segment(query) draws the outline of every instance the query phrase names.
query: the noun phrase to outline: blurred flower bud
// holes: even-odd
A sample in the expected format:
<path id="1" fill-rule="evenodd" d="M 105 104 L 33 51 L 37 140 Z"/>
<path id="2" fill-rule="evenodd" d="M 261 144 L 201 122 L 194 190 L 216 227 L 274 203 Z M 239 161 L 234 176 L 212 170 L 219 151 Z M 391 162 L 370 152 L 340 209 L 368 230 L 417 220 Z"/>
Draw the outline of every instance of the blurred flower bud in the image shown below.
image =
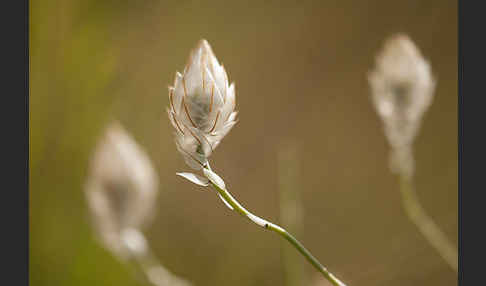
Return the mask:
<path id="1" fill-rule="evenodd" d="M 152 217 L 156 201 L 158 186 L 158 178 L 147 155 L 118 123 L 111 123 L 97 147 L 93 156 L 85 189 L 87 199 L 97 232 L 104 246 L 120 258 L 124 259 L 135 252 L 144 252 L 146 247 L 145 239 L 139 231 Z"/>
<path id="2" fill-rule="evenodd" d="M 399 33 L 387 40 L 383 50 L 377 57 L 375 70 L 369 73 L 369 81 L 372 93 L 372 100 L 376 110 L 383 122 L 386 136 L 392 148 L 391 165 L 393 171 L 406 175 L 411 175 L 413 171 L 412 145 L 419 129 L 422 117 L 424 113 L 430 105 L 433 99 L 435 84 L 429 63 L 425 60 L 418 49 L 408 36 Z"/>
<path id="3" fill-rule="evenodd" d="M 187 64 L 182 75 L 177 71 L 173 88 L 169 87 L 169 106 L 167 110 L 169 118 L 176 131 L 176 145 L 188 165 L 194 169 L 199 170 L 207 163 L 207 159 L 236 122 L 235 101 L 235 91 L 234 84 L 229 85 L 227 75 L 223 66 L 219 64 L 207 40 L 201 40 L 191 53 Z"/>

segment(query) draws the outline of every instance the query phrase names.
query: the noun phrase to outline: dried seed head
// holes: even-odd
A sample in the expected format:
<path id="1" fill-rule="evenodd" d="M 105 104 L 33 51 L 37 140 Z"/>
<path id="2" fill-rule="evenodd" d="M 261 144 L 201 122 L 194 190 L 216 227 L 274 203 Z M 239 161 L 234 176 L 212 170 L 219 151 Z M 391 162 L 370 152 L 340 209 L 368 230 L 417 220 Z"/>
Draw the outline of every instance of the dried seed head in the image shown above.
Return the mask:
<path id="1" fill-rule="evenodd" d="M 133 245 L 144 245 L 143 242 L 135 244 L 131 243 L 133 234 L 151 220 L 154 210 L 158 186 L 158 179 L 149 159 L 145 153 L 122 127 L 119 123 L 112 123 L 108 127 L 103 137 L 98 144 L 92 159 L 88 177 L 85 187 L 86 196 L 97 232 L 104 246 L 120 258 L 126 258 L 129 250 L 134 252 Z"/>
<path id="2" fill-rule="evenodd" d="M 399 33 L 387 40 L 383 50 L 377 57 L 375 70 L 369 73 L 369 81 L 372 93 L 372 100 L 376 110 L 383 122 L 386 136 L 392 148 L 391 168 L 395 171 L 410 175 L 413 171 L 413 158 L 411 152 L 413 142 L 420 127 L 422 116 L 432 102 L 435 88 L 435 81 L 431 73 L 430 65 L 423 57 L 418 49 L 408 36 Z"/>
<path id="3" fill-rule="evenodd" d="M 169 106 L 167 110 L 169 118 L 175 130 L 176 145 L 188 165 L 198 171 L 207 163 L 207 159 L 236 122 L 235 101 L 235 91 L 234 84 L 229 85 L 228 78 L 224 67 L 220 65 L 209 44 L 206 40 L 201 40 L 191 53 L 183 74 L 176 73 L 174 86 L 169 88 Z"/>

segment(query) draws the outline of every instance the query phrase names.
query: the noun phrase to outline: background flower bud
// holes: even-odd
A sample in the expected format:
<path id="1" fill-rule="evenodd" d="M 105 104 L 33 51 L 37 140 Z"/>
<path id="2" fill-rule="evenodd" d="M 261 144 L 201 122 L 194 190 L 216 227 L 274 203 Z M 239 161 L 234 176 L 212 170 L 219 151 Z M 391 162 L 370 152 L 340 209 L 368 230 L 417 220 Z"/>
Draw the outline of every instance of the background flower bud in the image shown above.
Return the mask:
<path id="1" fill-rule="evenodd" d="M 372 93 L 372 100 L 376 110 L 383 122 L 386 136 L 392 148 L 391 163 L 392 170 L 408 174 L 413 171 L 412 144 L 420 127 L 420 123 L 423 115 L 432 102 L 435 88 L 435 81 L 431 73 L 430 65 L 423 57 L 418 49 L 408 36 L 399 33 L 386 41 L 383 49 L 376 59 L 376 68 L 368 75 Z"/>
<path id="2" fill-rule="evenodd" d="M 169 118 L 176 131 L 176 145 L 188 165 L 197 170 L 207 163 L 207 159 L 236 122 L 235 101 L 235 91 L 234 84 L 229 85 L 227 74 L 223 66 L 219 64 L 207 40 L 201 40 L 191 54 L 182 75 L 177 71 L 173 87 L 169 87 L 169 106 L 167 110 Z"/>
<path id="3" fill-rule="evenodd" d="M 135 142 L 119 123 L 111 123 L 97 146 L 92 159 L 85 190 L 88 203 L 97 232 L 104 246 L 120 258 L 126 258 L 128 254 L 125 233 L 133 233 L 148 223 L 152 217 L 156 201 L 158 186 L 158 178 L 147 155 Z"/>

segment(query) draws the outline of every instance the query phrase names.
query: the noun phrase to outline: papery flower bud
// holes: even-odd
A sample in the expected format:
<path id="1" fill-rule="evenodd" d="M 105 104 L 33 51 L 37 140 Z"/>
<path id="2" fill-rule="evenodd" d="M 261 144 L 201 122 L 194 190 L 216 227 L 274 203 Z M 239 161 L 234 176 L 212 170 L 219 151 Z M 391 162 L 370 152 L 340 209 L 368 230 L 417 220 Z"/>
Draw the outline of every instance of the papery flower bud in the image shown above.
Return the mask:
<path id="1" fill-rule="evenodd" d="M 383 50 L 377 57 L 375 70 L 369 73 L 369 81 L 372 93 L 372 100 L 376 110 L 383 122 L 386 136 L 392 148 L 391 166 L 392 170 L 409 176 L 413 171 L 412 145 L 420 127 L 422 116 L 432 102 L 435 88 L 435 81 L 431 73 L 430 65 L 423 57 L 418 49 L 408 36 L 399 33 L 387 40 Z"/>
<path id="2" fill-rule="evenodd" d="M 127 258 L 130 253 L 145 251 L 145 240 L 139 230 L 151 220 L 155 208 L 158 186 L 158 178 L 146 153 L 141 149 L 119 123 L 112 123 L 108 127 L 103 137 L 98 144 L 92 159 L 88 177 L 85 187 L 86 196 L 97 232 L 104 246 L 117 256 L 123 259 Z"/>
<path id="3" fill-rule="evenodd" d="M 169 88 L 169 107 L 167 111 L 170 120 L 175 129 L 176 143 L 178 149 L 183 156 L 187 164 L 194 169 L 198 170 L 207 164 L 207 159 L 236 122 L 235 101 L 235 88 L 233 82 L 230 86 L 224 66 L 220 65 L 209 44 L 206 40 L 201 40 L 191 53 L 183 74 L 176 73 L 174 86 Z"/>

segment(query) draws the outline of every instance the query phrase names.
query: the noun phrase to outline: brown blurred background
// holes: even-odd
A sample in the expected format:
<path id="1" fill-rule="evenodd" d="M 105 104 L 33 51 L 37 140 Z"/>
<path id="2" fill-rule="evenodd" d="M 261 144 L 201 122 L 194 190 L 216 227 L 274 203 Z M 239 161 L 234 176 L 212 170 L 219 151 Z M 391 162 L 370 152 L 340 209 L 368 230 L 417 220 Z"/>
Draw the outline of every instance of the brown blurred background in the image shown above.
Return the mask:
<path id="1" fill-rule="evenodd" d="M 190 51 L 200 38 L 206 38 L 235 83 L 240 121 L 211 157 L 212 167 L 224 178 L 229 189 L 240 202 L 259 215 L 279 223 L 278 150 L 287 142 L 296 142 L 300 155 L 300 190 L 304 208 L 304 224 L 298 237 L 317 258 L 348 285 L 457 285 L 456 275 L 409 221 L 402 209 L 397 179 L 388 169 L 388 147 L 379 119 L 372 106 L 366 73 L 374 66 L 374 58 L 386 38 L 397 32 L 407 33 L 430 62 L 438 81 L 434 102 L 426 114 L 415 145 L 417 191 L 423 206 L 453 242 L 457 242 L 457 1 L 195 1 L 194 1 L 44 1 L 31 2 L 30 193 L 30 285 L 140 285 L 127 268 L 98 244 L 94 237 L 83 192 L 83 186 L 91 153 L 109 119 L 119 119 L 150 156 L 160 176 L 159 208 L 155 221 L 145 232 L 157 255 L 167 268 L 197 285 L 284 285 L 280 248 L 282 240 L 230 212 L 215 195 L 176 176 L 175 172 L 189 170 L 173 144 L 172 129 L 166 116 L 167 86 L 172 84 L 176 70 L 182 71 Z M 315 278 L 315 270 L 302 258 L 309 286 Z"/>

